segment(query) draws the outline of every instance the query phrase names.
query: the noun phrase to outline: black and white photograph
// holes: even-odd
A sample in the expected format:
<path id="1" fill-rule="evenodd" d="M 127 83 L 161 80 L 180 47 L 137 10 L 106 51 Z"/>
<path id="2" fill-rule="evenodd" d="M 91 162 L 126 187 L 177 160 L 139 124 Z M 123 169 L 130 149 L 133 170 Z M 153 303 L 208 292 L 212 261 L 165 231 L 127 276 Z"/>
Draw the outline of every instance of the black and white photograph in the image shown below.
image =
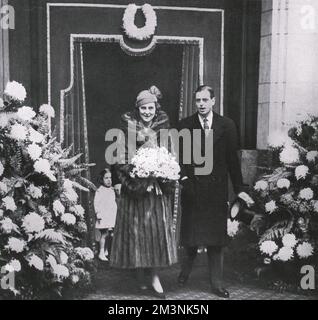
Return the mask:
<path id="1" fill-rule="evenodd" d="M 104 301 L 104 315 L 141 317 L 145 315 L 205 315 L 212 314 L 211 300 L 318 300 L 318 0 L 146 0 L 0 0 L 0 300 L 61 300 Z M 141 303 L 153 299 L 151 311 L 141 307 Z M 127 300 L 138 300 L 140 304 L 130 304 Z"/>

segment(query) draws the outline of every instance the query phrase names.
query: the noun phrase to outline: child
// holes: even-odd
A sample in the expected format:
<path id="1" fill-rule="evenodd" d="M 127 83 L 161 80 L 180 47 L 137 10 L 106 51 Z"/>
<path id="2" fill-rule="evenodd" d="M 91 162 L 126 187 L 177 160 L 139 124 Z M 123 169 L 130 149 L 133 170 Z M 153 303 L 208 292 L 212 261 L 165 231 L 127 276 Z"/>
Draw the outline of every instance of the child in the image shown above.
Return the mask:
<path id="1" fill-rule="evenodd" d="M 103 261 L 108 261 L 105 252 L 105 241 L 106 243 L 106 247 L 108 252 L 108 256 L 110 256 L 110 251 L 113 231 L 115 224 L 117 209 L 116 198 L 114 189 L 112 187 L 112 181 L 111 172 L 109 169 L 105 169 L 100 173 L 99 180 L 100 186 L 97 190 L 95 194 L 94 202 L 94 206 L 96 215 L 96 223 L 95 227 L 100 231 L 101 235 L 99 244 L 100 246 L 99 259 Z"/>

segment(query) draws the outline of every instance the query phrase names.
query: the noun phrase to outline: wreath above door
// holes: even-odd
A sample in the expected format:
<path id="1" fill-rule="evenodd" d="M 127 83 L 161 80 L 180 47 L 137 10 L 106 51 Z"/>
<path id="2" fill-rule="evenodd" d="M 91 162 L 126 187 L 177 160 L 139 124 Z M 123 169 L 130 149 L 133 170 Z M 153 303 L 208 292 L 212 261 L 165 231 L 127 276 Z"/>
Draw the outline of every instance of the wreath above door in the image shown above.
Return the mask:
<path id="1" fill-rule="evenodd" d="M 156 13 L 153 8 L 150 4 L 144 4 L 141 8 L 144 15 L 146 21 L 144 26 L 140 28 L 135 25 L 135 17 L 138 7 L 134 4 L 129 4 L 125 10 L 123 17 L 123 28 L 125 33 L 129 38 L 139 40 L 146 40 L 150 38 L 154 35 L 157 24 L 157 18 Z"/>

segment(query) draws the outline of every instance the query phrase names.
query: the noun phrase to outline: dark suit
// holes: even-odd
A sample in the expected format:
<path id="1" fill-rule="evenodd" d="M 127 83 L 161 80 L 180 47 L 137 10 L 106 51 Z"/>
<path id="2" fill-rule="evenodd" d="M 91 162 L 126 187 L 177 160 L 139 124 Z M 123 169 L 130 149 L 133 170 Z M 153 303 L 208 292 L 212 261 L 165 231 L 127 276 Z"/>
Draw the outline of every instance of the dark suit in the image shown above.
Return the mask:
<path id="1" fill-rule="evenodd" d="M 190 273 L 198 246 L 207 246 L 208 252 L 211 286 L 219 286 L 222 280 L 223 260 L 222 248 L 226 245 L 227 239 L 227 228 L 228 174 L 230 175 L 234 188 L 234 192 L 239 193 L 243 187 L 242 175 L 237 152 L 238 148 L 236 128 L 234 122 L 230 119 L 219 115 L 213 111 L 212 130 L 213 128 L 213 168 L 212 173 L 204 176 L 199 176 L 194 173 L 197 166 L 192 159 L 191 164 L 181 164 L 181 176 L 186 176 L 189 178 L 181 182 L 183 186 L 181 196 L 182 213 L 181 224 L 181 245 L 185 247 L 186 257 L 182 269 L 187 276 Z M 195 114 L 180 121 L 178 130 L 186 128 L 191 130 L 196 129 L 201 129 L 201 137 L 203 153 L 204 154 L 204 143 L 205 135 L 200 123 L 197 112 Z M 182 149 L 181 151 L 180 159 L 182 159 Z"/>

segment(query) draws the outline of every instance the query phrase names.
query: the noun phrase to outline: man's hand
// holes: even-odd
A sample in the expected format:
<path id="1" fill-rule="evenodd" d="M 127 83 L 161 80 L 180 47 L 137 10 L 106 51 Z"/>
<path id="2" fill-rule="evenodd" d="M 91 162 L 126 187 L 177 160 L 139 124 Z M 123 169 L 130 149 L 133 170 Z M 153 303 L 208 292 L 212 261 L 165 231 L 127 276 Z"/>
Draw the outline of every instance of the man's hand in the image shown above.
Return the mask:
<path id="1" fill-rule="evenodd" d="M 118 196 L 121 194 L 121 184 L 116 184 L 114 187 L 115 191 Z"/>

